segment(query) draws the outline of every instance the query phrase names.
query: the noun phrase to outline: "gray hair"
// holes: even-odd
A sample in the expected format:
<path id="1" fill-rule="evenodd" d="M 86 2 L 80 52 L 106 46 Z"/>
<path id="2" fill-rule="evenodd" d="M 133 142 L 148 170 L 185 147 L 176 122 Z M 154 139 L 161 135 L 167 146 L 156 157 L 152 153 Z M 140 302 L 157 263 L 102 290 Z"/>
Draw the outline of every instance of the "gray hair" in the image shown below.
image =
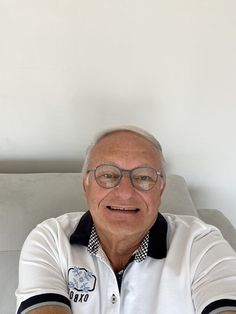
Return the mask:
<path id="1" fill-rule="evenodd" d="M 121 126 L 123 127 L 110 128 L 96 134 L 93 140 L 89 146 L 88 146 L 85 158 L 82 169 L 82 173 L 86 175 L 88 168 L 88 164 L 92 150 L 100 140 L 109 135 L 116 132 L 128 131 L 141 136 L 152 143 L 160 153 L 161 157 L 161 169 L 163 177 L 165 178 L 165 161 L 164 159 L 161 145 L 157 139 L 151 134 L 143 129 L 133 126 Z"/>

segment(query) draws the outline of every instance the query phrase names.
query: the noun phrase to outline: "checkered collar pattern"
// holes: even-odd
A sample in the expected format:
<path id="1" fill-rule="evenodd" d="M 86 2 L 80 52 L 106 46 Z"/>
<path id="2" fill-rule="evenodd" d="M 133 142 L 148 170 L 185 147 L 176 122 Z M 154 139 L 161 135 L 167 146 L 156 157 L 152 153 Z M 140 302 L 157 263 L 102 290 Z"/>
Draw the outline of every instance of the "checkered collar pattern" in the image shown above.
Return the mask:
<path id="1" fill-rule="evenodd" d="M 93 225 L 91 233 L 88 244 L 88 251 L 91 255 L 92 254 L 96 255 L 99 247 L 99 240 L 96 230 L 95 226 Z"/>
<path id="2" fill-rule="evenodd" d="M 139 248 L 135 253 L 134 258 L 136 262 L 141 262 L 146 258 L 148 250 L 149 236 L 149 231 L 144 238 Z M 93 225 L 91 232 L 91 233 L 88 244 L 88 252 L 95 255 L 97 254 L 100 243 L 99 240 L 96 230 L 95 226 Z"/>
<path id="3" fill-rule="evenodd" d="M 148 256 L 158 259 L 165 258 L 167 253 L 167 223 L 164 217 L 159 213 L 156 221 L 144 238 L 139 248 L 135 253 L 135 258 L 134 256 L 136 262 L 142 262 Z M 74 244 L 86 246 L 90 254 L 97 254 L 99 246 L 100 245 L 98 236 L 93 222 L 92 217 L 88 210 L 81 218 L 77 227 L 70 237 L 70 242 L 73 246 Z"/>

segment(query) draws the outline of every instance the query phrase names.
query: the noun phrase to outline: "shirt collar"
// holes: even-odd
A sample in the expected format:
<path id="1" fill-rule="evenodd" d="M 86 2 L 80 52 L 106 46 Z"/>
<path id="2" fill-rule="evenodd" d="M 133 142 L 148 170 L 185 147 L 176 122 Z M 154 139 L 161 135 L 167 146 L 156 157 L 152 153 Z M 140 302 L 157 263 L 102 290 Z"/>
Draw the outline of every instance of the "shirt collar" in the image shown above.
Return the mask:
<path id="1" fill-rule="evenodd" d="M 146 258 L 146 255 L 156 259 L 161 259 L 166 257 L 167 253 L 167 222 L 163 216 L 158 212 L 158 216 L 154 224 L 144 238 L 138 250 L 135 255 L 135 261 L 140 262 Z M 72 234 L 70 238 L 70 243 L 80 245 L 87 246 L 89 253 L 96 255 L 99 245 L 99 241 L 93 221 L 92 216 L 88 210 L 81 218 L 75 230 Z"/>

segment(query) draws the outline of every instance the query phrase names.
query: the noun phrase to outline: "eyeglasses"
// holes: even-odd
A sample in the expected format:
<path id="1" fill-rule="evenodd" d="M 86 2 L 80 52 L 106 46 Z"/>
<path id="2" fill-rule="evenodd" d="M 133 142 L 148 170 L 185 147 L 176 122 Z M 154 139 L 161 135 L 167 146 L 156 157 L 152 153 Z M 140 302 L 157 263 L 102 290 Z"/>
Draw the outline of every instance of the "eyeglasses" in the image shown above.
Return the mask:
<path id="1" fill-rule="evenodd" d="M 132 185 L 137 189 L 143 191 L 148 191 L 152 189 L 157 182 L 159 177 L 162 177 L 162 173 L 150 167 L 139 167 L 129 170 L 120 168 L 116 166 L 108 164 L 101 164 L 96 167 L 91 169 L 86 172 L 94 172 L 95 179 L 98 185 L 106 189 L 110 189 L 115 187 L 119 185 L 124 173 L 127 172 L 131 181 Z"/>

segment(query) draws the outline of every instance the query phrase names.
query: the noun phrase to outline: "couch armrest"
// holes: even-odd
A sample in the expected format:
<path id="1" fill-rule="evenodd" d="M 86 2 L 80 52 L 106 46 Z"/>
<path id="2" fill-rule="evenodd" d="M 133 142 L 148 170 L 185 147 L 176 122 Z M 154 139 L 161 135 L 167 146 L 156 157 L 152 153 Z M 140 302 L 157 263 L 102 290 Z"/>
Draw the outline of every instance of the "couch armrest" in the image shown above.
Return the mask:
<path id="1" fill-rule="evenodd" d="M 200 218 L 205 222 L 212 225 L 216 226 L 221 231 L 223 236 L 230 244 L 235 251 L 236 251 L 236 231 L 234 227 L 231 223 L 219 210 L 213 209 L 197 209 Z"/>

